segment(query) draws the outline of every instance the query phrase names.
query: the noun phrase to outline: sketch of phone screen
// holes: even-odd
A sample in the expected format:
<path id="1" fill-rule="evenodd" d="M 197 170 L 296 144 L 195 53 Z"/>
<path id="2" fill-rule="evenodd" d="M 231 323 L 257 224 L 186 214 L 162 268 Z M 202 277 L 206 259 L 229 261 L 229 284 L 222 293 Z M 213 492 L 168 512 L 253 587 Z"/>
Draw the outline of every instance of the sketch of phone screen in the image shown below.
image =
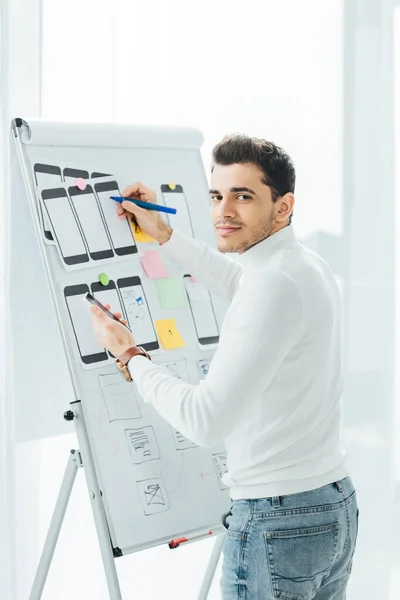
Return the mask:
<path id="1" fill-rule="evenodd" d="M 63 173 L 64 181 L 69 184 L 74 183 L 75 183 L 77 179 L 89 179 L 89 175 L 88 171 L 79 169 L 71 168 L 67 167 L 63 169 Z"/>
<path id="2" fill-rule="evenodd" d="M 164 184 L 160 186 L 164 200 L 166 206 L 177 209 L 177 214 L 168 216 L 169 223 L 173 229 L 175 229 L 180 232 L 189 237 L 194 237 L 193 228 L 187 202 L 187 200 L 181 185 L 176 185 L 174 189 L 170 189 L 169 185 Z"/>
<path id="3" fill-rule="evenodd" d="M 104 285 L 99 282 L 93 282 L 91 285 L 91 289 L 92 293 L 96 300 L 100 301 L 104 305 L 109 303 L 111 313 L 115 313 L 118 312 L 122 314 L 122 319 L 126 319 L 123 308 L 121 303 L 119 294 L 117 290 L 116 285 L 114 281 L 110 280 L 108 284 Z M 112 357 L 114 356 L 110 353 L 109 353 Z"/>
<path id="4" fill-rule="evenodd" d="M 186 291 L 190 306 L 194 324 L 198 340 L 201 345 L 217 344 L 219 340 L 219 330 L 215 314 L 210 295 L 206 288 L 199 283 L 192 280 L 191 275 L 184 275 L 184 282 Z"/>
<path id="5" fill-rule="evenodd" d="M 88 184 L 85 189 L 81 190 L 75 186 L 68 187 L 68 192 L 77 215 L 82 232 L 92 260 L 101 260 L 113 257 L 114 255 L 100 210 L 92 187 Z"/>
<path id="6" fill-rule="evenodd" d="M 67 193 L 64 188 L 54 188 L 56 189 L 42 190 L 41 194 L 45 209 L 60 251 L 62 258 L 67 265 L 75 265 L 88 262 L 89 258 L 82 235 L 77 222 Z"/>
<path id="7" fill-rule="evenodd" d="M 87 284 L 79 284 L 65 287 L 64 294 L 70 318 L 81 359 L 85 365 L 90 365 L 96 363 L 100 363 L 108 360 L 108 355 L 106 350 L 100 346 L 96 338 L 93 327 L 89 304 L 83 301 L 84 296 L 90 290 Z"/>
<path id="8" fill-rule="evenodd" d="M 36 185 L 46 189 L 54 188 L 58 188 L 63 181 L 60 166 L 37 163 L 34 166 L 34 172 Z M 43 212 L 41 204 L 39 202 L 39 215 L 41 222 L 45 239 L 50 242 L 54 241 L 49 221 L 47 214 Z"/>
<path id="9" fill-rule="evenodd" d="M 128 218 L 120 219 L 117 212 L 116 202 L 111 199 L 111 196 L 119 196 L 120 194 L 117 182 L 112 180 L 111 182 L 100 182 L 95 184 L 94 187 L 109 233 L 115 253 L 119 256 L 124 256 L 137 253 L 138 251 L 135 241 L 130 223 Z"/>
<path id="10" fill-rule="evenodd" d="M 158 349 L 159 345 L 156 333 L 149 309 L 146 297 L 142 286 L 140 277 L 134 276 L 117 280 L 117 286 L 121 296 L 128 322 L 133 334 L 136 344 L 141 346 L 148 351 Z"/>
<path id="11" fill-rule="evenodd" d="M 92 179 L 99 178 L 108 177 L 112 177 L 112 175 L 111 174 L 107 174 L 99 172 L 93 172 L 91 173 L 91 177 Z"/>

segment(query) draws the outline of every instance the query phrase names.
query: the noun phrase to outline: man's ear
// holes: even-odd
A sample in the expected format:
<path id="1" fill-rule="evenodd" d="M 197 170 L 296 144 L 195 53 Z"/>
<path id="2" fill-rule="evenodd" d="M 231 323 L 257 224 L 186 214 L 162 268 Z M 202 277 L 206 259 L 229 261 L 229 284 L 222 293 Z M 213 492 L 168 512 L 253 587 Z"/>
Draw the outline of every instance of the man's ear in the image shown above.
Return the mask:
<path id="1" fill-rule="evenodd" d="M 276 201 L 279 203 L 278 209 L 276 213 L 276 221 L 280 223 L 287 220 L 290 216 L 292 214 L 295 202 L 295 198 L 292 193 L 288 193 L 283 196 Z"/>

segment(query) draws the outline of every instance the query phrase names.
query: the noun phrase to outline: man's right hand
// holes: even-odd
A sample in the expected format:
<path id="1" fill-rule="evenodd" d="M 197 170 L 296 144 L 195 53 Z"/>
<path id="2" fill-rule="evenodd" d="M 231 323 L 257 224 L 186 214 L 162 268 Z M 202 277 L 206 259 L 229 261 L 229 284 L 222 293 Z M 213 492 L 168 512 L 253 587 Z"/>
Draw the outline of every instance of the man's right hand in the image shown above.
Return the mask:
<path id="1" fill-rule="evenodd" d="M 160 245 L 166 242 L 170 239 L 172 233 L 172 229 L 162 218 L 158 211 L 149 210 L 139 207 L 130 201 L 125 201 L 118 205 L 118 213 L 121 219 L 134 215 L 137 223 L 142 231 L 158 241 Z M 127 187 L 122 194 L 124 197 L 128 197 L 146 202 L 157 203 L 157 199 L 155 191 L 138 182 Z"/>

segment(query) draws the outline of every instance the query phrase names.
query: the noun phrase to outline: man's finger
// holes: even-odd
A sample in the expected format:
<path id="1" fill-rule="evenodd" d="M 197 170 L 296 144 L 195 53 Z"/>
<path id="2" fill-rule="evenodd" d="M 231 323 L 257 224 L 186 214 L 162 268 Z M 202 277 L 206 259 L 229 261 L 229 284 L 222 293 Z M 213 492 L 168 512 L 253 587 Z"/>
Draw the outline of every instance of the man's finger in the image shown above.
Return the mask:
<path id="1" fill-rule="evenodd" d="M 122 317 L 122 314 L 118 312 L 114 312 L 116 313 L 113 313 L 115 317 L 117 317 L 120 321 Z"/>
<path id="2" fill-rule="evenodd" d="M 147 211 L 147 209 L 142 208 L 129 201 L 123 201 L 122 205 L 126 211 L 132 214 L 140 219 L 140 218 L 144 218 L 148 216 Z"/>
<path id="3" fill-rule="evenodd" d="M 90 310 L 93 316 L 99 319 L 105 319 L 106 317 L 106 316 L 102 310 L 98 307 L 93 305 L 90 308 Z"/>
<path id="4" fill-rule="evenodd" d="M 126 197 L 137 197 L 139 196 L 141 200 L 155 201 L 155 194 L 153 190 L 147 187 L 139 182 L 137 182 L 127 187 L 123 192 L 122 195 Z"/>
<path id="5" fill-rule="evenodd" d="M 130 197 L 132 195 L 139 194 L 142 186 L 143 185 L 139 182 L 135 182 L 135 183 L 129 186 L 122 192 L 122 196 Z"/>

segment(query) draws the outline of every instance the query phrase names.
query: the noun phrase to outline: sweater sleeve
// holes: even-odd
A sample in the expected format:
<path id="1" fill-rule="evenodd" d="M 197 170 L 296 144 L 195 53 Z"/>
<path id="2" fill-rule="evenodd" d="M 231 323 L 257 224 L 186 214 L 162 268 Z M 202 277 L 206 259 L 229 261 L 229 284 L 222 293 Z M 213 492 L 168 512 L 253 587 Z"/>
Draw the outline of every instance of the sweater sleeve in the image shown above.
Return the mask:
<path id="1" fill-rule="evenodd" d="M 189 238 L 174 230 L 173 231 L 170 240 L 160 247 L 161 252 L 164 253 L 178 262 L 193 276 L 199 280 L 207 289 L 226 300 L 231 301 L 238 287 L 240 278 L 242 274 L 242 266 L 237 261 L 224 255 L 208 246 L 205 242 Z"/>
<path id="2" fill-rule="evenodd" d="M 258 410 L 260 398 L 271 382 L 285 358 L 299 339 L 303 324 L 302 307 L 299 292 L 295 283 L 277 268 L 263 277 L 253 276 L 251 281 L 244 280 L 227 315 L 228 325 L 221 335 L 219 346 L 213 359 L 206 379 L 194 386 L 173 377 L 161 367 L 150 362 L 144 357 L 136 356 L 129 362 L 129 369 L 145 401 L 151 404 L 166 421 L 199 446 L 212 446 L 226 439 L 240 424 L 245 413 L 250 410 Z"/>

